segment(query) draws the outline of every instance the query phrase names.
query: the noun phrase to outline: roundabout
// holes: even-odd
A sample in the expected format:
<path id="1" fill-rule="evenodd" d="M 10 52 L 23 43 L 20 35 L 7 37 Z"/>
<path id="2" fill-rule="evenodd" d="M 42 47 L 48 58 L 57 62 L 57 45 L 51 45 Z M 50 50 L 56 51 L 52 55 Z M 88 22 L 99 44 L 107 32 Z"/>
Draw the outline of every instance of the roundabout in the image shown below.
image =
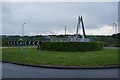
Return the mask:
<path id="1" fill-rule="evenodd" d="M 36 64 L 25 62 L 24 61 L 26 61 L 26 56 L 27 58 L 28 56 L 27 60 L 31 59 L 35 57 L 38 59 L 36 60 L 40 60 L 41 56 L 46 60 L 50 57 L 50 52 L 49 55 L 43 51 L 40 52 L 40 56 L 37 55 L 37 53 L 36 54 L 34 53 L 34 54 L 35 56 L 32 55 L 33 53 L 30 53 L 29 52 L 22 54 L 22 52 L 17 53 L 16 55 L 13 50 L 10 49 L 14 49 L 16 53 L 16 51 L 18 51 L 17 47 L 15 48 L 6 48 L 1 50 L 3 50 L 3 54 L 2 72 L 3 78 L 118 78 L 118 71 L 120 66 L 118 65 L 109 65 L 103 66 L 98 65 L 95 63 L 98 66 L 89 66 L 90 64 L 86 66 L 84 66 L 81 64 L 83 66 L 75 66 L 75 64 L 71 66 L 65 65 L 55 65 L 45 64 L 45 61 L 44 64 Z M 113 59 L 116 62 L 117 51 L 117 49 L 105 49 L 106 50 L 105 52 L 109 57 L 113 56 L 113 54 L 109 53 L 106 53 L 106 52 L 111 51 L 109 52 L 114 52 L 115 55 L 116 53 L 116 56 L 114 55 Z M 31 52 L 38 52 L 34 49 L 37 49 L 34 47 L 29 47 L 30 51 Z M 61 61 L 61 58 L 64 59 L 64 57 L 57 54 L 58 57 L 56 58 L 59 59 L 59 57 Z M 101 53 L 102 55 L 104 52 L 104 50 L 103 51 L 99 53 L 97 51 L 97 55 Z M 52 53 L 56 54 L 56 51 L 52 51 Z M 64 52 L 59 52 L 59 54 L 64 54 Z M 45 58 L 45 55 L 43 57 L 43 53 L 44 54 L 49 57 L 47 57 Z M 16 61 L 20 59 L 23 62 L 18 61 Z M 8 50 L 11 53 L 7 53 Z M 69 54 L 73 54 L 71 53 L 69 52 Z M 95 56 L 95 52 L 93 52 L 94 54 Z M 82 54 L 80 54 L 79 52 L 80 55 L 84 55 Z M 13 52 L 14 55 L 12 55 Z M 32 61 L 34 60 L 29 60 Z M 25 51 L 27 51 L 26 49 Z M 78 56 L 78 52 L 77 54 Z M 8 57 L 9 55 L 9 59 Z M 55 55 L 54 57 L 56 57 Z M 87 58 L 89 58 L 88 56 Z M 50 59 L 52 59 L 51 57 Z M 74 60 L 73 58 L 72 60 Z M 64 62 L 63 60 L 62 62 Z M 12 53 L 11 52 L 12 50 Z"/>
<path id="2" fill-rule="evenodd" d="M 101 51 L 85 52 L 68 52 L 52 51 L 45 51 L 41 50 L 40 52 L 40 56 L 37 55 L 37 51 L 35 47 L 29 47 L 26 51 L 24 48 L 25 52 L 24 53 L 20 52 L 20 50 L 15 47 L 16 48 L 3 48 L 2 55 L 2 61 L 6 63 L 11 63 L 21 65 L 37 67 L 55 68 L 62 69 L 96 69 L 113 68 L 118 68 L 120 67 L 118 63 L 118 52 L 117 54 L 118 49 L 105 49 Z"/>
<path id="3" fill-rule="evenodd" d="M 21 48 L 18 49 L 18 47 L 10 47 L 8 48 L 2 48 L 2 77 L 5 78 L 99 78 L 116 79 L 120 76 L 118 76 L 120 67 L 118 63 L 118 48 L 110 49 L 112 48 L 104 48 L 103 50 L 99 51 L 80 52 L 70 52 L 52 51 L 48 51 L 40 50 L 40 54 L 38 57 L 36 47 L 28 47 L 27 50 L 25 46 L 24 49 L 24 53 L 21 52 Z"/>

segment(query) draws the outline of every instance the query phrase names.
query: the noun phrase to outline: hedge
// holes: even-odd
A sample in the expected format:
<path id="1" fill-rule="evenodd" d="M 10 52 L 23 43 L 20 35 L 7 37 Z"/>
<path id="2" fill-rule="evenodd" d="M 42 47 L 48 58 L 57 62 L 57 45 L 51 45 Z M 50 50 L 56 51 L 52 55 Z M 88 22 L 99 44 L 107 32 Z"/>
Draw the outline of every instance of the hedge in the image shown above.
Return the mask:
<path id="1" fill-rule="evenodd" d="M 103 48 L 103 42 L 70 42 L 72 41 L 66 42 L 55 42 L 46 41 L 42 42 L 41 48 L 42 50 L 55 51 L 59 51 L 72 52 L 81 51 L 79 52 L 92 51 L 102 50 Z"/>

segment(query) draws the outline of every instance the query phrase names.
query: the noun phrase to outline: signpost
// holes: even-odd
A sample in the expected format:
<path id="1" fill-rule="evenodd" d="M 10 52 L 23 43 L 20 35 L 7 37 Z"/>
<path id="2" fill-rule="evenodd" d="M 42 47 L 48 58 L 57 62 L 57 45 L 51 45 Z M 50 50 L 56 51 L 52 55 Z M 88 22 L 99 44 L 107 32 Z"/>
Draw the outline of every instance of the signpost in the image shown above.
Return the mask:
<path id="1" fill-rule="evenodd" d="M 39 57 L 40 53 L 40 45 L 37 45 L 38 55 Z"/>
<path id="2" fill-rule="evenodd" d="M 38 55 L 39 57 L 40 53 L 40 48 L 41 42 L 35 42 L 37 43 Z"/>
<path id="3" fill-rule="evenodd" d="M 26 45 L 27 50 L 28 53 L 28 46 L 27 45 L 37 45 L 38 55 L 39 57 L 40 53 L 40 49 L 41 41 L 8 41 L 7 44 L 10 45 L 17 45 L 18 47 L 18 54 L 20 52 L 19 49 L 21 45 L 22 47 L 22 53 L 24 53 L 23 45 Z"/>
<path id="4" fill-rule="evenodd" d="M 20 41 L 20 45 L 22 46 L 22 54 L 24 51 L 23 47 L 24 45 L 24 41 Z"/>
<path id="5" fill-rule="evenodd" d="M 10 41 L 9 40 L 7 44 L 10 45 Z M 8 47 L 9 49 L 9 46 Z"/>
<path id="6" fill-rule="evenodd" d="M 28 53 L 28 46 L 26 46 L 26 53 Z M 29 41 L 25 41 L 25 45 L 27 45 L 27 42 Z"/>

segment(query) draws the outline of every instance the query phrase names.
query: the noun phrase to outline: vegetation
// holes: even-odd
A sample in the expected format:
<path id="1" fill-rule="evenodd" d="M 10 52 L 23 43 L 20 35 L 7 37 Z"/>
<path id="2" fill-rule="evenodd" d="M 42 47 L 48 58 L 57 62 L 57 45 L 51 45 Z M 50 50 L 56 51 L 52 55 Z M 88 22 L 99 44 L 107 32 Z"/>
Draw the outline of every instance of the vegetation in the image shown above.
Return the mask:
<path id="1" fill-rule="evenodd" d="M 90 39 L 92 41 L 102 41 L 103 42 L 105 47 L 113 47 L 117 46 L 120 47 L 120 42 L 119 44 L 120 38 L 120 33 L 116 34 L 110 35 L 107 36 L 103 35 L 87 35 L 86 37 Z M 38 35 L 34 36 L 25 36 L 24 35 L 23 40 L 28 41 L 35 41 L 33 40 L 40 41 L 46 41 L 45 38 L 47 38 L 49 39 L 47 40 L 51 40 L 48 38 L 64 38 L 76 36 L 74 35 L 53 35 L 45 36 L 41 35 Z M 7 43 L 9 41 L 19 40 L 21 37 L 20 35 L 15 35 L 9 36 L 3 35 L 2 38 L 2 46 L 8 46 Z M 78 36 L 81 38 L 81 35 Z"/>
<path id="2" fill-rule="evenodd" d="M 103 48 L 103 43 L 101 42 L 74 42 L 68 41 L 70 42 L 66 41 L 68 42 L 63 41 L 65 42 L 55 42 L 51 41 L 53 42 L 47 41 L 46 42 L 42 42 L 41 49 L 43 50 L 56 51 L 64 51 L 69 52 L 82 51 L 80 52 L 89 51 L 93 51 L 102 50 Z"/>
<path id="3" fill-rule="evenodd" d="M 82 52 L 67 52 L 51 51 L 45 51 L 41 50 L 40 52 L 40 56 L 38 56 L 38 52 L 36 48 L 32 48 L 24 49 L 24 53 L 21 52 L 21 49 L 18 50 L 18 48 L 10 48 L 6 49 L 3 49 L 2 56 L 3 60 L 7 60 L 12 61 L 26 63 L 39 64 L 43 64 L 60 65 L 66 65 L 83 66 L 98 66 L 105 65 L 103 66 L 110 65 L 118 65 L 118 49 L 104 49 L 100 51 L 96 51 Z"/>

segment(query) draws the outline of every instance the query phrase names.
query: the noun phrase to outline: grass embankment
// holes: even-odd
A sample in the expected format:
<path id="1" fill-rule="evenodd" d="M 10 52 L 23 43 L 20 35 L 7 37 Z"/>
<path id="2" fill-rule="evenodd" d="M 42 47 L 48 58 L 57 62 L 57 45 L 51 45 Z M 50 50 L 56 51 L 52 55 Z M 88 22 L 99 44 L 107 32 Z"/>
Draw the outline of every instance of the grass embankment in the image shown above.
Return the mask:
<path id="1" fill-rule="evenodd" d="M 3 49 L 2 52 L 3 53 L 2 56 L 4 57 L 1 57 L 5 60 L 13 61 L 18 62 L 27 63 L 40 64 L 44 64 L 61 65 L 66 65 L 83 66 L 98 66 L 105 65 L 103 66 L 108 65 L 118 65 L 118 49 L 106 49 L 99 51 L 83 52 L 67 52 L 51 51 L 42 51 L 40 52 L 40 56 L 38 56 L 38 52 L 36 48 L 30 48 L 29 47 L 28 52 L 25 48 L 24 51 L 23 55 L 20 48 L 19 52 L 17 48 L 12 49 L 14 48 L 10 48 L 8 49 Z"/>

